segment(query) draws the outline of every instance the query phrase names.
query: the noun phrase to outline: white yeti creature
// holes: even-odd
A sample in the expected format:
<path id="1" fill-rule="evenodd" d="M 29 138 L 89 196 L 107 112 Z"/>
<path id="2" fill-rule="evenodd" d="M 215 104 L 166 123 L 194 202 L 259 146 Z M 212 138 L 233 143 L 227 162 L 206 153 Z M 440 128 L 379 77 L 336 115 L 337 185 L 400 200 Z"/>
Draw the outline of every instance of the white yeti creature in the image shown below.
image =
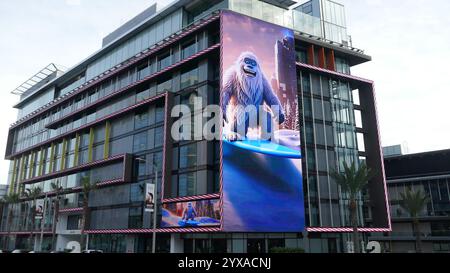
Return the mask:
<path id="1" fill-rule="evenodd" d="M 285 120 L 284 110 L 279 100 L 261 69 L 258 58 L 252 52 L 243 52 L 234 63 L 226 72 L 224 78 L 222 92 L 222 108 L 224 120 L 230 125 L 230 132 L 225 134 L 225 138 L 231 141 L 241 140 L 246 137 L 249 128 L 258 129 L 266 124 L 261 124 L 260 115 L 266 115 L 267 127 L 265 128 L 270 135 L 272 118 L 281 125 Z M 249 112 L 243 110 L 250 105 L 255 106 L 257 118 L 256 125 L 250 118 Z M 263 109 L 264 104 L 272 109 L 271 113 Z M 244 127 L 244 135 L 238 133 L 238 128 L 241 133 Z M 279 109 L 274 112 L 273 109 Z"/>

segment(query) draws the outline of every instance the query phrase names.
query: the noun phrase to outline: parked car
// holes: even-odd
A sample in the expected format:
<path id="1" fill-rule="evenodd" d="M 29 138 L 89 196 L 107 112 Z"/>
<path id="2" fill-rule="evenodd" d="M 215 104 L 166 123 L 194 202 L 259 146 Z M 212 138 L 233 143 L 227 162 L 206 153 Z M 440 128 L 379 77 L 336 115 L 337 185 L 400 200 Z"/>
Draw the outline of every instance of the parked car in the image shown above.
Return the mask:
<path id="1" fill-rule="evenodd" d="M 21 249 L 16 249 L 11 252 L 12 253 L 29 253 L 30 251 L 31 250 Z"/>
<path id="2" fill-rule="evenodd" d="M 90 254 L 95 253 L 103 253 L 103 251 L 101 250 L 83 250 L 82 253 L 86 253 Z"/>

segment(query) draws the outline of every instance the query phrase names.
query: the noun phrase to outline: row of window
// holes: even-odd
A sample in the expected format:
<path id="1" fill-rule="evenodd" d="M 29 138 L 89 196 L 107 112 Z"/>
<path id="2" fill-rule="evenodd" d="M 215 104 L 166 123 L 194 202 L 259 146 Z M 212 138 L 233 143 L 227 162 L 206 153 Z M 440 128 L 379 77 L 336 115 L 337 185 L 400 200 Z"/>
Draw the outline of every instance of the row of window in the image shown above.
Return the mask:
<path id="1" fill-rule="evenodd" d="M 132 152 L 132 148 L 127 148 L 127 143 L 133 144 L 133 136 L 128 137 L 126 142 L 117 138 L 120 136 L 150 126 L 154 126 L 161 123 L 164 119 L 164 110 L 163 105 L 155 105 L 118 119 L 114 120 L 110 123 L 109 141 L 109 154 L 106 154 L 104 148 L 105 138 L 107 134 L 105 123 L 92 129 L 93 134 L 91 139 L 90 131 L 86 131 L 79 134 L 79 138 L 73 137 L 48 146 L 31 154 L 26 155 L 21 159 L 11 163 L 11 167 L 15 165 L 17 175 L 15 180 L 23 180 L 77 166 L 81 164 L 87 163 L 91 160 L 95 161 L 102 159 L 106 156 Z M 150 146 L 155 147 L 162 146 L 163 138 L 162 127 L 151 129 L 147 138 L 152 140 L 152 145 L 149 145 L 146 138 L 144 143 L 142 135 L 134 136 L 135 147 L 134 151 L 138 151 L 140 145 Z M 88 148 L 92 144 L 92 158 L 89 159 Z M 78 140 L 78 150 L 76 150 L 77 145 Z M 75 156 L 78 152 L 78 158 Z"/>
<path id="2" fill-rule="evenodd" d="M 81 186 L 82 181 L 86 179 L 92 183 L 102 182 L 107 181 L 119 179 L 123 179 L 123 163 L 118 163 L 102 167 L 95 168 L 90 170 L 84 171 L 74 174 L 69 175 L 47 180 L 33 184 L 29 184 L 25 185 L 24 190 L 30 189 L 38 187 L 42 189 L 43 193 L 53 191 L 52 184 L 57 184 L 64 189 L 70 189 Z"/>
<path id="3" fill-rule="evenodd" d="M 16 134 L 14 151 L 18 151 L 43 141 L 49 137 L 53 137 L 61 132 L 48 133 L 52 136 L 45 135 L 37 136 L 46 131 L 45 126 L 49 123 L 58 119 L 96 101 L 101 98 L 110 94 L 115 91 L 124 87 L 131 83 L 163 69 L 170 65 L 187 58 L 213 44 L 215 40 L 213 36 L 209 37 L 205 31 L 192 37 L 188 40 L 182 41 L 165 52 L 157 56 L 145 60 L 128 70 L 98 86 L 94 87 L 87 93 L 80 94 L 51 113 L 37 118 L 19 129 Z M 198 78 L 195 71 L 181 71 L 181 86 L 187 86 Z M 171 90 L 172 87 L 166 88 L 170 83 L 163 82 L 155 83 L 158 87 L 157 93 L 163 92 L 167 89 Z M 22 144 L 23 140 L 30 138 L 27 143 Z"/>
<path id="4" fill-rule="evenodd" d="M 112 101 L 105 105 L 89 111 L 81 117 L 63 124 L 56 129 L 52 130 L 40 130 L 36 128 L 37 124 L 43 126 L 48 118 L 37 123 L 33 126 L 29 127 L 25 130 L 19 130 L 17 134 L 17 139 L 13 147 L 13 151 L 17 152 L 59 135 L 77 128 L 113 113 L 125 108 L 133 105 L 141 101 L 161 93 L 166 92 L 178 91 L 180 85 L 184 88 L 191 86 L 199 82 L 199 78 L 198 67 L 196 66 L 181 71 L 181 75 L 163 81 L 150 84 L 140 88 L 135 91 L 130 95 L 112 100 Z M 101 97 L 97 92 L 89 94 L 89 98 L 93 99 Z M 27 134 L 36 129 L 37 130 L 35 134 Z"/>
<path id="5" fill-rule="evenodd" d="M 334 61 L 335 63 L 335 71 L 341 73 L 347 74 L 351 74 L 350 67 L 348 60 L 340 57 L 335 57 Z M 310 63 L 308 56 L 307 50 L 303 48 L 296 48 L 296 61 L 301 63 L 308 64 Z M 319 53 L 316 49 L 314 53 L 315 65 L 319 66 L 318 60 L 319 56 Z M 327 55 L 324 61 L 328 62 L 333 61 L 328 59 L 327 60 Z"/>
<path id="6" fill-rule="evenodd" d="M 344 162 L 350 163 L 358 160 L 358 155 L 356 139 L 356 131 L 353 110 L 353 101 L 352 94 L 349 84 L 318 75 L 302 72 L 299 78 L 300 102 L 303 107 L 302 111 L 303 115 L 301 125 L 305 175 L 305 194 L 308 198 L 306 205 L 307 219 L 309 226 L 346 226 L 350 224 L 345 208 L 346 200 L 339 192 L 338 186 L 329 174 L 342 168 Z M 362 213 L 362 202 L 359 213 Z"/>
<path id="7" fill-rule="evenodd" d="M 112 121 L 109 125 L 109 132 L 106 131 L 108 126 L 103 124 L 81 134 L 77 137 L 65 140 L 48 147 L 24 157 L 16 162 L 16 173 L 21 174 L 14 177 L 16 181 L 27 179 L 77 166 L 77 165 L 99 160 L 109 156 L 132 152 L 137 154 L 161 148 L 164 140 L 162 123 L 164 119 L 163 102 L 121 117 Z M 174 154 L 179 152 L 179 166 L 174 166 L 175 170 L 193 167 L 197 165 L 197 148 L 194 143 L 174 148 Z M 191 185 L 195 182 L 194 174 L 182 174 L 176 177 L 181 181 L 179 188 L 180 192 L 172 196 L 196 195 L 196 192 L 205 192 L 205 189 L 199 191 Z M 138 168 L 139 176 L 151 169 L 147 163 L 145 168 Z M 206 90 L 195 93 L 209 96 L 208 88 L 200 88 Z M 217 185 L 209 185 L 207 191 L 216 191 Z M 155 158 L 154 162 L 162 162 L 162 154 L 157 152 L 159 159 Z M 208 178 L 218 184 L 218 175 Z M 105 151 L 105 143 L 109 144 L 108 152 Z M 214 164 L 214 162 L 207 162 L 198 164 Z M 105 142 L 105 135 L 110 138 Z M 210 158 L 217 158 L 216 153 Z M 92 147 L 92 153 L 89 155 L 90 147 Z"/>
<path id="8" fill-rule="evenodd" d="M 388 188 L 391 207 L 391 213 L 395 218 L 410 217 L 409 213 L 401 206 L 402 195 L 410 188 L 415 191 L 420 191 L 428 197 L 428 202 L 426 206 L 419 214 L 421 216 L 446 216 L 450 215 L 450 184 L 449 179 L 437 179 L 435 180 L 428 180 L 411 183 L 402 183 L 390 184 Z"/>

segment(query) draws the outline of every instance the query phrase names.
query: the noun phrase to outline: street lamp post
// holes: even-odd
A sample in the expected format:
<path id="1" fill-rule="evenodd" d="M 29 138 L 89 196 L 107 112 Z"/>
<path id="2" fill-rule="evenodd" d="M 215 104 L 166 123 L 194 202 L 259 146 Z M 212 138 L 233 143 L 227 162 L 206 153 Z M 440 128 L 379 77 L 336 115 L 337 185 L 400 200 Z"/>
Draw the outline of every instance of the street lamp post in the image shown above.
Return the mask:
<path id="1" fill-rule="evenodd" d="M 44 204 L 43 213 L 41 223 L 40 241 L 39 246 L 39 251 L 42 252 L 43 238 L 44 233 L 45 221 L 47 205 L 47 192 L 45 195 L 44 201 L 45 199 Z"/>
<path id="2" fill-rule="evenodd" d="M 153 162 L 153 166 L 155 177 L 154 183 L 155 199 L 155 205 L 153 211 L 153 218 L 152 237 L 152 253 L 156 253 L 156 232 L 157 224 L 156 226 L 157 218 L 157 210 L 158 204 L 157 206 L 158 200 L 157 196 L 158 190 L 158 165 L 154 163 Z M 142 162 L 147 163 L 146 159 L 138 157 L 136 160 Z"/>
<path id="3" fill-rule="evenodd" d="M 155 194 L 156 198 L 155 203 L 153 214 L 153 224 L 152 249 L 152 253 L 156 253 L 156 228 L 157 214 L 158 200 L 157 196 L 158 190 L 158 169 L 156 164 L 153 164 L 153 166 L 155 174 L 155 187 L 154 185 L 155 190 Z"/>

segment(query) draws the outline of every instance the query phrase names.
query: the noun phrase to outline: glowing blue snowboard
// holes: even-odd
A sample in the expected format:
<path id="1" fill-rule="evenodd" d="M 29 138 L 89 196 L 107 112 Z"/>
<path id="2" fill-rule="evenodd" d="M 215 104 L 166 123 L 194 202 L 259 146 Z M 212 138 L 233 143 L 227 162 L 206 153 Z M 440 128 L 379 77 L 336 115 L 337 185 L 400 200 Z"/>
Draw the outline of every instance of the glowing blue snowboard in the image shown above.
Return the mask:
<path id="1" fill-rule="evenodd" d="M 301 158 L 301 152 L 279 144 L 268 141 L 260 140 L 250 140 L 246 139 L 232 142 L 224 139 L 224 141 L 242 149 L 248 150 L 254 152 L 264 154 L 280 157 L 286 158 L 299 159 Z"/>

